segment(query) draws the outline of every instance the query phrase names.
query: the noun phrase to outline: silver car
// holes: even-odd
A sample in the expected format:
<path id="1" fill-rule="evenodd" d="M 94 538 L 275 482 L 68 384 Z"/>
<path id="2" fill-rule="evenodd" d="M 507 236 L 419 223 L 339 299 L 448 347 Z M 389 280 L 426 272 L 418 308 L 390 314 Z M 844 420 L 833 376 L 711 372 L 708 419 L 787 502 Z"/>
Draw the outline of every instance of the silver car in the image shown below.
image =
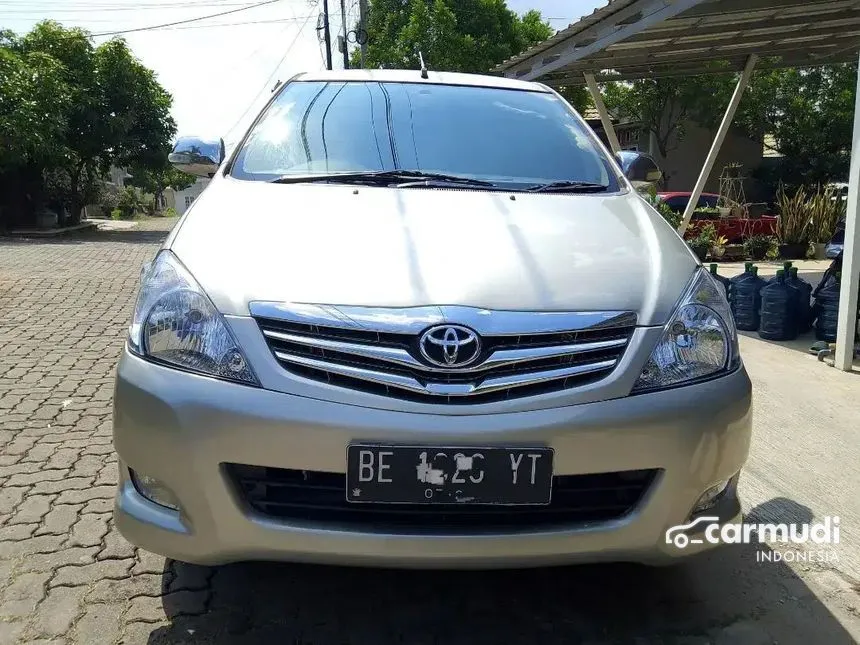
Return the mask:
<path id="1" fill-rule="evenodd" d="M 736 330 L 724 293 L 672 228 L 640 197 L 633 184 L 659 180 L 660 172 L 649 158 L 630 151 L 613 158 L 578 114 L 558 94 L 544 85 L 492 77 L 415 71 L 358 70 L 300 74 L 281 87 L 228 156 L 223 143 L 181 138 L 171 156 L 173 164 L 212 179 L 142 274 L 139 294 L 116 379 L 113 437 L 121 466 L 114 518 L 121 532 L 135 545 L 178 560 L 207 564 L 259 559 L 408 567 L 505 567 L 602 560 L 665 563 L 712 546 L 707 540 L 667 541 L 667 530 L 708 517 L 728 523 L 739 518 L 738 476 L 747 456 L 751 429 L 751 385 L 739 355 Z"/>

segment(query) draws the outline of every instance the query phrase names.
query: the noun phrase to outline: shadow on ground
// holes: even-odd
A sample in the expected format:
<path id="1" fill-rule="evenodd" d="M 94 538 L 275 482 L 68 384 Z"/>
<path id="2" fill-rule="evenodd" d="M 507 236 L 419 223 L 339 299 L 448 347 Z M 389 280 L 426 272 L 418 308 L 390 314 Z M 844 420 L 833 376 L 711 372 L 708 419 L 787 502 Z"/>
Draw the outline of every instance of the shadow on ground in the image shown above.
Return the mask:
<path id="1" fill-rule="evenodd" d="M 66 246 L 97 242 L 139 244 L 159 244 L 170 234 L 168 230 L 138 230 L 132 229 L 109 231 L 103 230 L 74 233 L 52 237 L 19 238 L 15 237 L 0 237 L 0 247 L 7 246 L 34 245 L 55 245 Z"/>
<path id="2" fill-rule="evenodd" d="M 366 643 L 370 645 L 442 643 L 449 645 L 485 643 L 631 643 L 764 645 L 774 643 L 824 643 L 838 645 L 856 642 L 805 584 L 785 563 L 755 561 L 758 546 L 727 546 L 678 566 L 657 568 L 618 564 L 508 571 L 406 571 L 260 563 L 233 565 L 212 569 L 211 590 L 205 613 L 187 616 L 177 593 L 164 596 L 163 607 L 170 624 L 151 633 L 148 645 L 184 643 Z M 792 516 L 782 521 L 809 521 L 810 509 L 780 498 L 753 510 L 755 518 Z"/>

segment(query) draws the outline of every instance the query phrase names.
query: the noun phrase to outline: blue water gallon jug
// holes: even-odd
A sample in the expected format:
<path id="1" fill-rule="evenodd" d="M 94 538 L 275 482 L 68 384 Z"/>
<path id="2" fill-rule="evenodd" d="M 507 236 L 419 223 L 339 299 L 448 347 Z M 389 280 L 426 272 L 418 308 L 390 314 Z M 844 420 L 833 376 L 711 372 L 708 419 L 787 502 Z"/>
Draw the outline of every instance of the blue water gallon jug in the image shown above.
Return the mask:
<path id="1" fill-rule="evenodd" d="M 758 277 L 758 268 L 749 263 L 745 264 L 746 270 L 742 274 L 731 279 L 730 302 L 736 325 L 739 330 L 754 331 L 758 329 L 760 317 L 760 290 L 765 284 L 763 280 Z"/>
<path id="2" fill-rule="evenodd" d="M 718 274 L 717 269 L 718 265 L 713 262 L 710 266 L 710 272 L 714 279 L 715 279 L 723 286 L 726 297 L 728 298 L 731 284 L 731 281 L 727 278 Z"/>
<path id="3" fill-rule="evenodd" d="M 798 316 L 799 314 L 798 328 L 800 333 L 805 333 L 812 327 L 812 312 L 811 301 L 812 285 L 798 276 L 798 269 L 792 266 L 787 274 L 786 283 L 793 287 L 799 291 L 799 299 Z"/>
<path id="4" fill-rule="evenodd" d="M 840 274 L 836 273 L 833 279 L 829 279 L 823 287 L 818 291 L 815 302 L 816 319 L 814 327 L 816 339 L 828 342 L 835 342 L 837 335 L 839 300 L 841 285 Z"/>
<path id="5" fill-rule="evenodd" d="M 773 280 L 762 288 L 760 294 L 761 300 L 760 323 L 758 332 L 760 337 L 767 340 L 782 341 L 794 339 L 798 334 L 798 328 L 799 290 L 786 283 L 784 270 L 780 269 Z"/>

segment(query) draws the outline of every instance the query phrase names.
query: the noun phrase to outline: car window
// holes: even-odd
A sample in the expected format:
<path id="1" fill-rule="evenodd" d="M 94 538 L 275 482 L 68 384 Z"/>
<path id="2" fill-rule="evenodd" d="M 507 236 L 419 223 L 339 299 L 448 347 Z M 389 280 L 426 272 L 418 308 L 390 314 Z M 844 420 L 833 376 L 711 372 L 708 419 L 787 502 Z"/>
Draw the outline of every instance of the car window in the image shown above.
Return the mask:
<path id="1" fill-rule="evenodd" d="M 712 208 L 716 207 L 719 197 L 715 195 L 709 195 L 707 196 L 700 196 L 700 197 L 697 203 L 697 208 L 706 208 L 704 207 Z"/>
<path id="2" fill-rule="evenodd" d="M 549 93 L 479 87 L 417 83 L 367 82 L 292 82 L 283 89 L 247 137 L 230 169 L 233 176 L 249 180 L 270 180 L 286 175 L 393 170 L 415 170 L 476 178 L 513 188 L 558 181 L 579 181 L 602 184 L 613 190 L 619 188 L 614 166 L 598 146 L 594 135 L 579 121 L 563 101 Z"/>

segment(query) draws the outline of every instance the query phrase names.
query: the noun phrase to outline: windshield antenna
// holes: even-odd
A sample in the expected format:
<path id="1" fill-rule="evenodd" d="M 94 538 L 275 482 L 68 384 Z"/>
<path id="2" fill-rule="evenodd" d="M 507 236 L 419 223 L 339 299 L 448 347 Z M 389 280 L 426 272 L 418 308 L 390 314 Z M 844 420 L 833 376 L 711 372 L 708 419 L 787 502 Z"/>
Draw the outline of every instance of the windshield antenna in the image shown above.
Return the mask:
<path id="1" fill-rule="evenodd" d="M 429 79 L 428 71 L 424 62 L 423 55 L 419 49 L 418 54 L 421 68 L 420 69 L 422 79 Z"/>

